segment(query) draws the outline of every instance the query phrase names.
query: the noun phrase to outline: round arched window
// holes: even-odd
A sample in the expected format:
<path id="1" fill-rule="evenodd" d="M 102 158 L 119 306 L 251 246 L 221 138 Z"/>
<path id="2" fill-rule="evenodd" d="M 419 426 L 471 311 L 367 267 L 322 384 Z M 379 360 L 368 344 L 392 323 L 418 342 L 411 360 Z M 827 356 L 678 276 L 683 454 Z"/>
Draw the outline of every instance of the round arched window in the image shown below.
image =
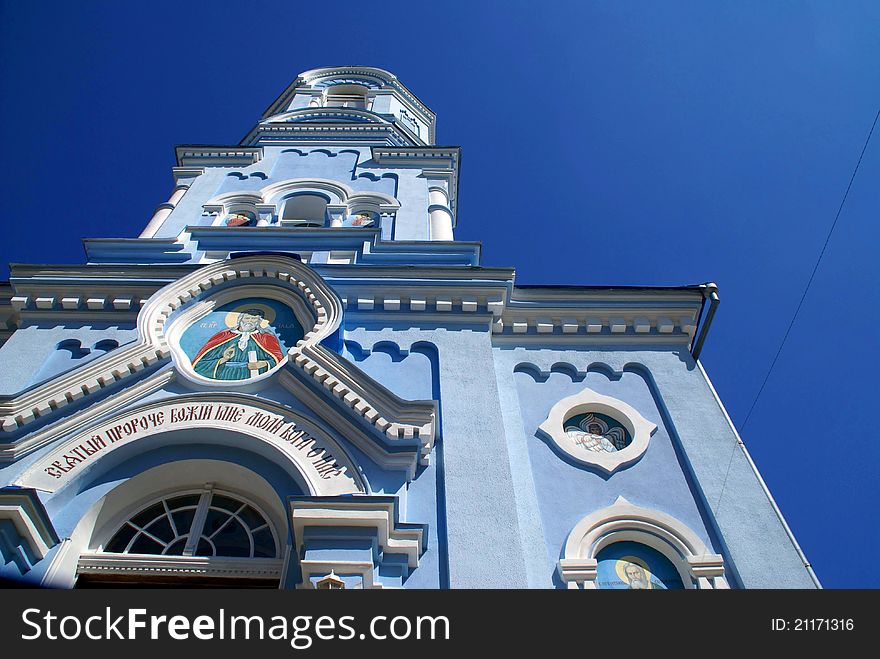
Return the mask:
<path id="1" fill-rule="evenodd" d="M 277 547 L 275 538 L 266 517 L 252 505 L 229 495 L 215 492 L 205 492 L 173 496 L 147 506 L 124 523 L 105 546 L 104 552 L 131 554 L 220 557 L 263 558 L 277 558 Z"/>

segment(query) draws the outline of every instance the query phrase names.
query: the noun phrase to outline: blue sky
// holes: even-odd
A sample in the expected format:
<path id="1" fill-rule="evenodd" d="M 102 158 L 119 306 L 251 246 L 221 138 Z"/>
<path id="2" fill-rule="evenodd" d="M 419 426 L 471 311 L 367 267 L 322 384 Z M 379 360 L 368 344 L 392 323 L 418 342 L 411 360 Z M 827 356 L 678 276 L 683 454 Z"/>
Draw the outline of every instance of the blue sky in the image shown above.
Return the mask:
<path id="1" fill-rule="evenodd" d="M 5 263 L 81 263 L 81 237 L 135 236 L 171 190 L 174 144 L 236 144 L 296 73 L 322 65 L 361 64 L 390 69 L 438 114 L 438 143 L 463 146 L 458 239 L 484 241 L 484 265 L 516 266 L 518 284 L 671 285 L 717 281 L 722 299 L 702 360 L 737 427 L 741 425 L 802 294 L 880 102 L 880 4 L 873 2 L 465 2 L 427 3 L 173 2 L 90 2 L 70 3 L 0 2 L 0 112 L 4 163 L 0 189 L 7 210 L 0 250 L 0 279 L 8 276 Z M 875 134 L 794 329 L 742 437 L 820 578 L 827 587 L 880 587 L 880 569 L 860 559 L 879 545 L 877 406 L 880 246 L 880 135 Z"/>

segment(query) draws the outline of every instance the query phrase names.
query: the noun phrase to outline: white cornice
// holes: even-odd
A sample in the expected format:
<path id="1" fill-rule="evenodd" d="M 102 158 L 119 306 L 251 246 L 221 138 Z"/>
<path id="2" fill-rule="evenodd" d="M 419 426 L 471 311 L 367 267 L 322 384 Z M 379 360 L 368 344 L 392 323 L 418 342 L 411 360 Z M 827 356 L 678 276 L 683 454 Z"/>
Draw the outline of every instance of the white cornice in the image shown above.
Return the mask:
<path id="1" fill-rule="evenodd" d="M 176 148 L 176 155 L 178 166 L 192 168 L 205 165 L 212 166 L 247 166 L 257 163 L 262 159 L 263 151 L 261 147 L 196 145 L 181 145 Z"/>
<path id="2" fill-rule="evenodd" d="M 421 112 L 428 115 L 424 118 L 429 118 L 433 121 L 436 115 L 424 104 L 404 85 L 400 82 L 396 75 L 386 70 L 374 67 L 330 67 L 315 69 L 301 73 L 293 84 L 294 88 L 303 83 L 309 85 L 315 80 L 331 77 L 353 75 L 372 77 L 400 92 L 405 98 Z"/>

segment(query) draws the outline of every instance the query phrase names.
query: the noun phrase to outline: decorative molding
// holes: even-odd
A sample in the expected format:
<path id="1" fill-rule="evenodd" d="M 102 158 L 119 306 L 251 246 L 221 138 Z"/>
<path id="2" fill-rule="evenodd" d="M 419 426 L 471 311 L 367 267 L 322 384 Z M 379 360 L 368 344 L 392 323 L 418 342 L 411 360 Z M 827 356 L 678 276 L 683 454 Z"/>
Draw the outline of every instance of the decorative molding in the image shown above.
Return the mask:
<path id="1" fill-rule="evenodd" d="M 3 487 L 0 491 L 0 521 L 9 521 L 18 536 L 12 547 L 6 548 L 18 554 L 17 560 L 9 558 L 17 563 L 22 574 L 29 571 L 31 566 L 45 557 L 51 548 L 59 543 L 59 539 L 47 511 L 33 488 Z M 4 538 L 0 534 L 0 545 Z"/>
<path id="2" fill-rule="evenodd" d="M 631 541 L 647 545 L 663 554 L 678 570 L 686 588 L 707 589 L 725 589 L 729 587 L 725 578 L 723 556 L 712 553 L 692 530 L 674 517 L 659 511 L 635 506 L 620 496 L 613 505 L 586 516 L 569 532 L 563 555 L 557 566 L 560 577 L 570 588 L 594 589 L 597 572 L 597 555 L 604 548 L 616 542 Z"/>
<path id="3" fill-rule="evenodd" d="M 120 348 L 8 401 L 0 403 L 4 432 L 16 430 L 74 401 L 89 395 L 146 367 L 171 356 L 173 351 L 166 330 L 167 321 L 176 311 L 196 298 L 203 298 L 212 288 L 232 282 L 263 283 L 267 280 L 276 282 L 296 292 L 312 315 L 313 322 L 304 324 L 309 329 L 301 340 L 288 351 L 288 364 L 313 382 L 317 388 L 339 399 L 351 414 L 361 418 L 387 441 L 419 442 L 421 448 L 421 462 L 426 462 L 435 440 L 435 403 L 403 401 L 346 363 L 320 344 L 338 329 L 342 321 L 342 303 L 330 287 L 312 270 L 294 258 L 276 255 L 256 255 L 238 258 L 207 265 L 167 285 L 151 297 L 137 317 L 138 342 Z"/>
<path id="4" fill-rule="evenodd" d="M 383 496 L 360 497 L 289 497 L 289 502 L 294 548 L 298 556 L 304 556 L 308 543 L 306 530 L 346 528 L 370 529 L 374 531 L 380 553 L 406 555 L 408 570 L 418 568 L 420 556 L 425 552 L 427 537 L 427 525 L 401 523 L 398 517 L 397 497 Z M 302 581 L 297 588 L 312 588 L 311 577 L 322 576 L 332 571 L 337 575 L 355 574 L 362 577 L 364 588 L 383 587 L 372 580 L 376 564 L 360 561 L 327 559 L 318 561 L 301 560 Z"/>
<path id="5" fill-rule="evenodd" d="M 648 447 L 650 437 L 657 430 L 657 426 L 643 417 L 637 410 L 621 400 L 599 394 L 586 387 L 581 392 L 558 401 L 551 409 L 547 418 L 538 428 L 539 433 L 551 441 L 575 462 L 595 468 L 607 475 L 611 474 L 638 461 L 644 454 Z M 630 435 L 631 443 L 622 449 L 611 452 L 597 452 L 589 450 L 580 445 L 565 431 L 564 424 L 571 417 L 585 413 L 600 413 L 610 417 L 622 425 Z"/>
<path id="6" fill-rule="evenodd" d="M 175 150 L 178 167 L 195 168 L 202 168 L 206 166 L 218 166 L 225 167 L 236 166 L 245 167 L 259 162 L 263 156 L 263 147 L 248 147 L 197 145 L 179 145 Z"/>
<path id="7" fill-rule="evenodd" d="M 246 579 L 280 579 L 283 568 L 283 559 L 170 556 L 107 553 L 103 552 L 86 552 L 81 555 L 77 564 L 76 575 L 85 575 L 176 576 L 195 576 Z"/>
<path id="8" fill-rule="evenodd" d="M 242 144 L 295 145 L 308 141 L 312 143 L 332 141 L 344 141 L 348 144 L 360 143 L 366 146 L 397 146 L 406 147 L 412 145 L 413 139 L 408 132 L 396 123 L 369 124 L 348 122 L 336 124 L 324 123 L 273 123 L 261 122 L 242 140 Z M 230 166 L 237 163 L 224 164 L 220 166 Z"/>
<path id="9" fill-rule="evenodd" d="M 77 429 L 82 427 L 84 414 L 89 420 L 96 420 L 141 398 L 159 390 L 175 378 L 175 370 L 166 369 L 119 391 L 113 396 L 102 400 L 80 411 L 39 430 L 19 441 L 0 443 L 0 464 L 12 462 L 40 448 Z"/>

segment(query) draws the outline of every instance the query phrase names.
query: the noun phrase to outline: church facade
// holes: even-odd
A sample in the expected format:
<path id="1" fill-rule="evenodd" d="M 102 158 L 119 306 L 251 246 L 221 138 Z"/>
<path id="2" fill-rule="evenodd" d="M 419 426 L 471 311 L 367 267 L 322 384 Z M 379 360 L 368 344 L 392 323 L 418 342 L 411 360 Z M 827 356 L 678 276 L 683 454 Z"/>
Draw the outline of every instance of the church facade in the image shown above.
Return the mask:
<path id="1" fill-rule="evenodd" d="M 179 145 L 172 192 L 137 238 L 87 239 L 85 266 L 14 265 L 0 296 L 0 577 L 61 588 L 150 585 L 309 588 L 814 588 L 818 582 L 734 429 L 698 358 L 719 299 L 713 284 L 677 287 L 531 287 L 514 285 L 514 269 L 481 265 L 481 244 L 456 240 L 460 150 L 435 143 L 435 114 L 390 72 L 368 67 L 336 67 L 303 72 L 274 102 L 237 146 Z"/>

